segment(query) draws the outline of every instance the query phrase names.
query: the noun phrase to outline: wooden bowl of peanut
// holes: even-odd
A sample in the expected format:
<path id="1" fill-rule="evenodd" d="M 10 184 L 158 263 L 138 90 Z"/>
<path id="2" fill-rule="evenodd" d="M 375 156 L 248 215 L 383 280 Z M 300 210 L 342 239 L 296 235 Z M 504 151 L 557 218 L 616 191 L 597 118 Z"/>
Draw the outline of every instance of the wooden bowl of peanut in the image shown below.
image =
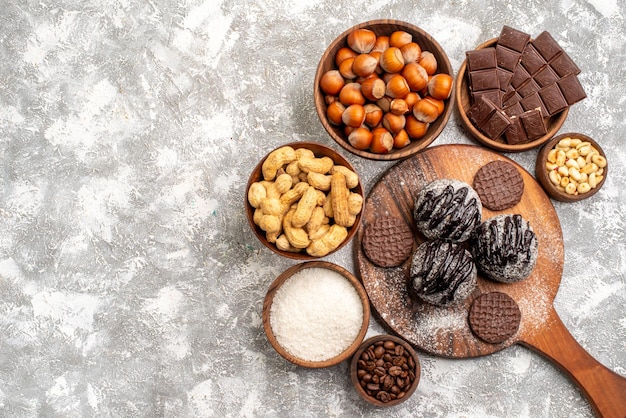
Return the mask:
<path id="1" fill-rule="evenodd" d="M 340 146 L 354 154 L 373 160 L 395 160 L 409 157 L 430 145 L 444 129 L 452 110 L 454 100 L 450 97 L 454 80 L 452 67 L 444 50 L 433 37 L 417 26 L 397 20 L 382 19 L 364 22 L 351 27 L 332 41 L 320 59 L 314 81 L 314 100 L 317 113 L 322 124 L 328 133 Z"/>
<path id="2" fill-rule="evenodd" d="M 553 138 L 545 144 L 538 154 L 535 167 L 537 179 L 549 196 L 554 199 L 565 202 L 575 202 L 592 196 L 599 191 L 605 181 L 608 171 L 606 155 L 598 143 L 588 136 L 578 133 L 564 133 Z"/>
<path id="3" fill-rule="evenodd" d="M 313 142 L 295 142 L 276 148 L 260 161 L 251 174 L 246 189 L 246 213 L 249 224 L 257 238 L 269 249 L 282 256 L 298 260 L 314 260 L 331 254 L 346 245 L 357 231 L 360 223 L 363 203 L 363 190 L 359 177 L 351 164 L 340 154 L 328 147 Z"/>

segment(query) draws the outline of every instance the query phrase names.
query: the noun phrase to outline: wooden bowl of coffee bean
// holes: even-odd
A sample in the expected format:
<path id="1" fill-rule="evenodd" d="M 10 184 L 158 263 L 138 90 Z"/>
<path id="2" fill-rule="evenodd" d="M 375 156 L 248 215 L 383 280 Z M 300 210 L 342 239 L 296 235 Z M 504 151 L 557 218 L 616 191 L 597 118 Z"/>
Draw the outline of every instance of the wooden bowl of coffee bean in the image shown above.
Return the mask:
<path id="1" fill-rule="evenodd" d="M 603 185 L 608 173 L 608 167 L 605 153 L 596 141 L 584 134 L 571 132 L 558 135 L 547 142 L 537 155 L 536 166 L 536 177 L 548 195 L 555 200 L 566 202 L 575 202 L 593 196 Z"/>
<path id="2" fill-rule="evenodd" d="M 372 337 L 363 342 L 352 358 L 350 373 L 352 382 L 360 396 L 369 403 L 379 407 L 387 407 L 396 405 L 408 399 L 417 388 L 420 377 L 420 366 L 417 353 L 409 343 L 398 337 L 386 334 Z"/>

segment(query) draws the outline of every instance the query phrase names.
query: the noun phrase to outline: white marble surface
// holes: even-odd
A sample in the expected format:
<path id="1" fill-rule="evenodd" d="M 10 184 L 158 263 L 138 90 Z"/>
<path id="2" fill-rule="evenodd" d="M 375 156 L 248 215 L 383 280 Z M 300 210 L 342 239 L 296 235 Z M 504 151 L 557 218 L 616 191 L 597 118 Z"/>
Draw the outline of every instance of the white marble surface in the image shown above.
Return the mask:
<path id="1" fill-rule="evenodd" d="M 308 140 L 330 145 L 352 159 L 368 190 L 391 163 L 374 162 L 349 155 L 332 142 L 318 121 L 312 98 L 314 71 L 327 44 L 351 25 L 378 17 L 405 20 L 426 29 L 445 48 L 456 72 L 466 51 L 497 35 L 504 23 L 534 35 L 548 29 L 578 63 L 588 99 L 574 106 L 561 132 L 579 131 L 598 139 L 609 156 L 610 174 L 602 191 L 590 200 L 572 204 L 554 203 L 564 230 L 565 267 L 555 307 L 572 334 L 591 355 L 622 376 L 626 375 L 626 185 L 624 133 L 626 129 L 626 5 L 623 0 L 493 1 L 202 0 L 86 1 L 7 0 L 0 6 L 0 417 L 149 416 L 169 417 L 216 416 L 377 416 L 380 412 L 362 402 L 351 386 L 346 363 L 324 370 L 306 370 L 286 362 L 269 346 L 261 324 L 261 305 L 269 283 L 294 261 L 281 258 L 260 245 L 246 223 L 243 207 L 246 180 L 260 156 L 287 141 Z M 496 354 L 472 360 L 447 360 L 422 354 L 422 379 L 415 395 L 401 406 L 385 411 L 386 416 L 489 417 L 589 417 L 593 412 L 579 391 L 555 366 L 524 347 L 514 346 Z M 471 143 L 455 114 L 435 144 Z M 350 245 L 326 259 L 354 270 Z M 533 173 L 535 150 L 510 156 Z M 368 335 L 383 332 L 373 320 Z"/>

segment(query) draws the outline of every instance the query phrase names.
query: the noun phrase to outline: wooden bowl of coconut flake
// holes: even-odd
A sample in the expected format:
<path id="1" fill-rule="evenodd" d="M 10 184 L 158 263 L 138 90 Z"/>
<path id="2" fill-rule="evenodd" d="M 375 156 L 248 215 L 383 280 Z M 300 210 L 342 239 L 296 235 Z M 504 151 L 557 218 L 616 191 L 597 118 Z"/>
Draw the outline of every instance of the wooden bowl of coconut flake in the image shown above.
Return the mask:
<path id="1" fill-rule="evenodd" d="M 356 277 L 343 267 L 324 261 L 311 261 L 294 265 L 279 275 L 270 286 L 264 301 L 262 316 L 265 332 L 272 347 L 285 359 L 297 365 L 309 368 L 322 368 L 336 365 L 352 356 L 362 343 L 368 328 L 370 315 L 369 299 L 365 290 Z"/>

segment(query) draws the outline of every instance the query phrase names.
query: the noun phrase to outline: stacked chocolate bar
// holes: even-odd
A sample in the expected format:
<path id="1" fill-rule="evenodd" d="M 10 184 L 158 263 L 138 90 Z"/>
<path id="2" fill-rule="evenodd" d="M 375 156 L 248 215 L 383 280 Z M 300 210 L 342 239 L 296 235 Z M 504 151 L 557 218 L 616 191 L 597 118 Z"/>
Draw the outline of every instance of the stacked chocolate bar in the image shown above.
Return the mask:
<path id="1" fill-rule="evenodd" d="M 495 46 L 466 52 L 468 84 L 472 103 L 467 115 L 470 120 L 480 131 L 493 140 L 498 140 L 502 135 L 507 143 L 514 145 L 533 141 L 547 134 L 546 119 L 563 111 L 569 106 L 584 99 L 586 95 L 577 77 L 581 70 L 548 32 L 543 32 L 532 41 L 530 35 L 504 25 Z"/>

